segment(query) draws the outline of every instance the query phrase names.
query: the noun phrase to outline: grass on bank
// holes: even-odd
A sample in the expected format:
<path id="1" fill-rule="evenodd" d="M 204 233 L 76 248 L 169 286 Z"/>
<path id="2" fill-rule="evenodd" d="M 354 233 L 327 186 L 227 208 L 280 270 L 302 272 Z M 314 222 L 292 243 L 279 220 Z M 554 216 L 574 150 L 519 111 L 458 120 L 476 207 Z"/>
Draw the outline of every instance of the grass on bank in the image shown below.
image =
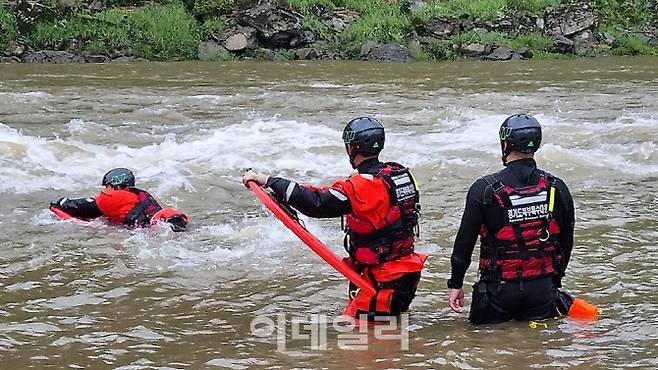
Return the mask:
<path id="1" fill-rule="evenodd" d="M 107 10 L 97 14 L 77 13 L 60 20 L 38 24 L 34 33 L 29 36 L 30 46 L 36 49 L 63 49 L 75 42 L 81 43 L 83 49 L 93 53 L 132 49 L 142 58 L 157 60 L 180 59 L 192 59 L 196 56 L 200 33 L 195 20 L 180 3 L 171 3 L 166 5 L 151 4 L 131 11 L 116 8 Z M 215 24 L 207 27 L 219 27 Z"/>
<path id="2" fill-rule="evenodd" d="M 11 42 L 16 39 L 17 35 L 16 20 L 14 15 L 11 11 L 8 5 L 4 0 L 0 0 L 0 50 L 5 49 L 9 44 Z"/>

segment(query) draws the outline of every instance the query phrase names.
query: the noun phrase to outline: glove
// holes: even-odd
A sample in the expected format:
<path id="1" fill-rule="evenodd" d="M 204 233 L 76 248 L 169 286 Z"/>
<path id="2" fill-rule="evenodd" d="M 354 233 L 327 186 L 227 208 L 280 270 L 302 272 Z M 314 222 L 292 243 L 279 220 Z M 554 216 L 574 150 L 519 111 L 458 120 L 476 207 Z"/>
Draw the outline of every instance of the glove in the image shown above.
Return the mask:
<path id="1" fill-rule="evenodd" d="M 64 203 L 69 200 L 66 198 L 60 198 L 56 201 L 52 202 L 50 202 L 50 206 L 53 207 L 60 208 L 64 208 Z"/>
<path id="2" fill-rule="evenodd" d="M 259 174 L 252 170 L 248 170 L 243 176 L 242 181 L 243 179 L 243 183 L 246 187 L 249 181 L 254 181 L 260 186 L 265 186 L 269 178 L 269 176 L 264 174 Z"/>

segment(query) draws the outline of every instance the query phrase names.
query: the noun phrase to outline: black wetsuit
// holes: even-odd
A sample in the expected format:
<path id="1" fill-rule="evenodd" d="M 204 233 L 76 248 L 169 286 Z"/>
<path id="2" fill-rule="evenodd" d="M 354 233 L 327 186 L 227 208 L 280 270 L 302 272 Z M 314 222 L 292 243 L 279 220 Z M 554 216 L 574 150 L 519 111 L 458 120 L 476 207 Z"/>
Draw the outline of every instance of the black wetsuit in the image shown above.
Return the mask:
<path id="1" fill-rule="evenodd" d="M 565 183 L 556 177 L 557 196 L 553 215 L 560 227 L 558 238 L 559 253 L 562 257 L 562 263 L 559 270 L 553 276 L 521 281 L 481 281 L 475 285 L 469 320 L 477 324 L 503 322 L 511 319 L 530 320 L 550 317 L 553 313 L 555 302 L 556 288 L 561 286 L 561 280 L 568 264 L 573 246 L 574 225 L 575 221 L 573 199 Z M 465 274 L 470 264 L 473 251 L 482 226 L 498 224 L 502 227 L 506 220 L 502 209 L 496 204 L 483 206 L 485 190 L 487 183 L 484 178 L 480 178 L 471 187 L 467 195 L 466 204 L 460 227 L 455 240 L 451 261 L 452 272 L 449 284 L 449 288 L 461 288 Z M 512 162 L 503 170 L 494 175 L 498 180 L 514 188 L 528 187 L 538 184 L 541 172 L 537 169 L 535 159 L 520 159 Z M 495 226 L 491 229 L 497 230 Z"/>

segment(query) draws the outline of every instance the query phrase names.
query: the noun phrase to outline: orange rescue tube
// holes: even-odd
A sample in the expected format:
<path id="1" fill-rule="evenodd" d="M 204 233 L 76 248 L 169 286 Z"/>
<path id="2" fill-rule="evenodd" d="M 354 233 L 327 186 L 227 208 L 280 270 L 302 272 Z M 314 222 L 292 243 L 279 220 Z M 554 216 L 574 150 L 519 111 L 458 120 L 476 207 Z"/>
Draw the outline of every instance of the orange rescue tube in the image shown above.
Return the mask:
<path id="1" fill-rule="evenodd" d="M 574 298 L 567 315 L 574 318 L 581 319 L 596 320 L 598 317 L 598 308 L 594 305 L 580 298 Z"/>

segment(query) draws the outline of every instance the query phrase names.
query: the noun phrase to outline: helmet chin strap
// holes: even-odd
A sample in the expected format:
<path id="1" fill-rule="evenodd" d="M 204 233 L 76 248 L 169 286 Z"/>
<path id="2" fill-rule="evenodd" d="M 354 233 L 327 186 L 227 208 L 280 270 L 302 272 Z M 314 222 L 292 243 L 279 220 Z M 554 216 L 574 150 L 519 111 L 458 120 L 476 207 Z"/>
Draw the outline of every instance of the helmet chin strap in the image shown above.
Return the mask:
<path id="1" fill-rule="evenodd" d="M 503 140 L 501 143 L 501 149 L 502 155 L 501 159 L 504 166 L 508 166 L 507 158 L 510 152 L 505 150 L 505 143 Z"/>
<path id="2" fill-rule="evenodd" d="M 348 144 L 345 144 L 346 151 L 349 157 L 349 160 L 351 165 L 353 169 L 356 169 L 357 167 L 355 163 L 355 159 L 357 155 L 357 154 L 356 150 L 353 150 L 350 152 Z"/>

